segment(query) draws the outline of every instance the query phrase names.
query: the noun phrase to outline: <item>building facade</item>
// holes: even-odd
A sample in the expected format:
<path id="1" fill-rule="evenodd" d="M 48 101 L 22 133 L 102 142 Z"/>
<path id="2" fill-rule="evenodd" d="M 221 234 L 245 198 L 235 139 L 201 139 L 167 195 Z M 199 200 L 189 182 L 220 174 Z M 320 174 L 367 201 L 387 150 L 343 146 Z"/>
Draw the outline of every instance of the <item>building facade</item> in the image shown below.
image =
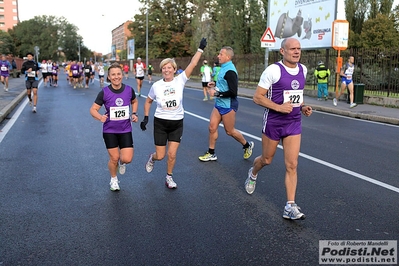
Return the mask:
<path id="1" fill-rule="evenodd" d="M 124 23 L 120 25 L 116 28 L 112 30 L 112 48 L 115 52 L 115 59 L 118 60 L 126 60 L 127 58 L 127 41 L 131 34 L 130 30 L 128 29 L 128 25 L 132 23 L 132 22 L 133 21 L 129 20 Z"/>
<path id="2" fill-rule="evenodd" d="M 7 29 L 11 29 L 19 22 L 18 7 L 18 0 L 0 0 L 0 30 L 5 31 L 9 30 Z"/>

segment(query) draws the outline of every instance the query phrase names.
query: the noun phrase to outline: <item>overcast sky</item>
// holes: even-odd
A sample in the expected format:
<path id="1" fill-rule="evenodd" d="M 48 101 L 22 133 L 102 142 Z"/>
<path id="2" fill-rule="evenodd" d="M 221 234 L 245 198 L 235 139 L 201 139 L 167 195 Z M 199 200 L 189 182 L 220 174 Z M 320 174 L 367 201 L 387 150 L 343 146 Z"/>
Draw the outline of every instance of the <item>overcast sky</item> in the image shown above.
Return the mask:
<path id="1" fill-rule="evenodd" d="M 20 21 L 28 20 L 36 16 L 48 15 L 47 16 L 65 17 L 69 23 L 73 24 L 79 28 L 78 34 L 82 36 L 84 45 L 91 50 L 105 54 L 111 52 L 112 38 L 111 31 L 128 20 L 133 20 L 135 14 L 139 12 L 140 3 L 136 0 L 112 0 L 108 1 L 88 0 L 71 0 L 63 1 L 37 0 L 33 1 L 29 0 L 18 0 L 19 17 Z"/>
<path id="2" fill-rule="evenodd" d="M 58 17 L 64 16 L 69 22 L 79 28 L 78 34 L 83 37 L 84 45 L 91 50 L 105 54 L 111 52 L 112 38 L 111 31 L 128 20 L 133 20 L 135 14 L 139 12 L 140 3 L 136 0 L 112 0 L 108 1 L 88 0 L 69 0 L 65 1 L 35 0 L 19 0 L 18 3 L 20 21 L 29 20 L 35 16 L 50 15 Z M 395 0 L 393 7 L 399 4 L 399 0 Z M 344 0 L 340 0 L 340 5 L 342 4 Z"/>

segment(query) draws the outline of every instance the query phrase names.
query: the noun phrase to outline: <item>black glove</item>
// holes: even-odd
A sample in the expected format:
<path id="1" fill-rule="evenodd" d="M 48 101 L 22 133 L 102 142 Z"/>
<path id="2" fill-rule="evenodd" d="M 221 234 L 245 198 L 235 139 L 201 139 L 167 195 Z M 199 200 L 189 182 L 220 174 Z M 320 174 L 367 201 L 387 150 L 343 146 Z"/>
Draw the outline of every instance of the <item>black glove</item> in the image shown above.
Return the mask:
<path id="1" fill-rule="evenodd" d="M 206 38 L 203 37 L 200 42 L 199 47 L 199 49 L 203 50 L 206 46 L 207 44 Z"/>
<path id="2" fill-rule="evenodd" d="M 145 131 L 146 130 L 146 126 L 148 122 L 148 116 L 144 116 L 144 118 L 142 122 L 140 123 L 140 127 L 142 131 Z"/>

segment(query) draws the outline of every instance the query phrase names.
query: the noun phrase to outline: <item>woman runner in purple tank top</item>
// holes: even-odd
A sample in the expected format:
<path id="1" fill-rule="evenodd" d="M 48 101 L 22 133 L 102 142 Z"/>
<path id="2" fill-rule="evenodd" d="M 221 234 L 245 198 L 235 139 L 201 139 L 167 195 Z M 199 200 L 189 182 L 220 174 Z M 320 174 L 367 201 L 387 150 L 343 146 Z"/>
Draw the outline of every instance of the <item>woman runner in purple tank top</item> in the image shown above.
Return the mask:
<path id="1" fill-rule="evenodd" d="M 122 176 L 126 170 L 126 165 L 132 161 L 134 151 L 133 146 L 132 129 L 131 122 L 137 122 L 138 118 L 137 114 L 138 102 L 133 88 L 122 83 L 123 75 L 122 69 L 119 64 L 115 63 L 109 67 L 107 77 L 111 84 L 103 88 L 98 95 L 90 110 L 90 114 L 96 119 L 103 123 L 103 136 L 105 144 L 109 154 L 108 168 L 111 176 L 110 187 L 111 191 L 116 191 L 120 190 L 119 183 L 117 176 L 117 168 Z M 100 114 L 99 111 L 104 104 L 105 110 L 105 114 Z"/>

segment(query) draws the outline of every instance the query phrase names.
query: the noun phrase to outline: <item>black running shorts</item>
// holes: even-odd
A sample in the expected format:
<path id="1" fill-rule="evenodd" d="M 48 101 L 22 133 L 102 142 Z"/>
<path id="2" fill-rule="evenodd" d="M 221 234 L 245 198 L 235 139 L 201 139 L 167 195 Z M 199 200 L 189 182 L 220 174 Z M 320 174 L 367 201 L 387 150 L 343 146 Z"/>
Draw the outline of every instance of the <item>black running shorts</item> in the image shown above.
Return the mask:
<path id="1" fill-rule="evenodd" d="M 38 86 L 38 83 L 40 83 L 36 80 L 26 80 L 25 85 L 26 83 L 26 89 L 32 89 L 36 88 L 37 90 Z"/>
<path id="2" fill-rule="evenodd" d="M 180 143 L 181 141 L 182 136 L 183 132 L 183 119 L 179 120 L 170 120 L 162 119 L 155 117 L 154 118 L 154 142 L 156 146 L 166 146 L 167 141 L 171 141 Z"/>
<path id="3" fill-rule="evenodd" d="M 120 149 L 133 147 L 133 143 L 132 132 L 129 132 L 125 133 L 103 133 L 103 138 L 107 149 L 115 148 L 119 147 Z"/>

